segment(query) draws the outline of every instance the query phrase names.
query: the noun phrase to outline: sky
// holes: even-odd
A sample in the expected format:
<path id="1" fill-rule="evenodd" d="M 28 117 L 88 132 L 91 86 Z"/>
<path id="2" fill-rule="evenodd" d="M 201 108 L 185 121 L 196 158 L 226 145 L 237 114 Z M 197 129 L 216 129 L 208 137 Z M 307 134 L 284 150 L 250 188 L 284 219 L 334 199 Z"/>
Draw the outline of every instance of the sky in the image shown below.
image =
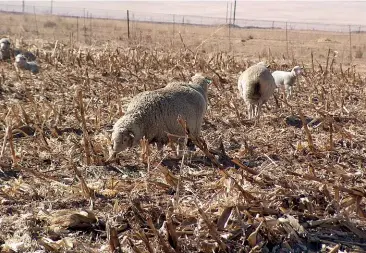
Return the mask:
<path id="1" fill-rule="evenodd" d="M 331 1 L 327 0 L 319 1 L 305 1 L 291 0 L 274 1 L 264 0 L 250 1 L 238 0 L 237 4 L 236 19 L 264 20 L 291 22 L 324 23 L 331 24 L 338 24 L 347 25 L 352 24 L 366 26 L 366 18 L 364 13 L 366 10 L 366 1 Z M 68 0 L 53 0 L 53 7 L 54 13 L 76 15 L 83 15 L 84 9 L 94 17 L 102 17 L 125 18 L 126 9 L 133 13 L 135 18 L 144 18 L 155 21 L 165 21 L 173 17 L 164 17 L 158 14 L 166 14 L 201 16 L 226 19 L 227 7 L 230 11 L 230 4 L 235 1 L 219 1 L 205 0 L 197 1 L 189 0 L 183 1 L 179 0 L 161 1 L 155 0 L 145 1 L 141 0 L 129 1 L 94 1 L 80 0 L 76 1 Z M 25 0 L 26 8 L 32 11 L 34 6 L 43 12 L 49 11 L 51 0 L 45 1 Z M 12 1 L 0 1 L 0 9 L 5 9 L 20 8 L 22 0 L 14 0 Z"/>

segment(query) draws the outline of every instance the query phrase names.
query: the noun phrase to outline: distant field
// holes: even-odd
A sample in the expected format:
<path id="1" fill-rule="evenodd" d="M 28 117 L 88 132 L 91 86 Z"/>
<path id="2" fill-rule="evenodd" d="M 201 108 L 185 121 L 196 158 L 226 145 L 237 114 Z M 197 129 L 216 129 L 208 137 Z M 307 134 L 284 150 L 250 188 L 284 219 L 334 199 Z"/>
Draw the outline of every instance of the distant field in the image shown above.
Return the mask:
<path id="1" fill-rule="evenodd" d="M 352 54 L 352 63 L 360 66 L 365 63 L 364 59 L 366 51 L 366 33 L 329 32 L 321 31 L 294 30 L 289 28 L 286 36 L 286 29 L 229 28 L 229 26 L 207 26 L 138 22 L 130 21 L 130 40 L 127 35 L 127 22 L 122 20 L 113 20 L 86 18 L 79 18 L 43 15 L 26 14 L 26 15 L 3 13 L 0 17 L 0 21 L 9 25 L 0 27 L 0 34 L 18 37 L 25 39 L 58 40 L 68 44 L 77 44 L 84 43 L 94 46 L 101 46 L 108 41 L 124 46 L 138 43 L 154 47 L 181 47 L 183 41 L 186 46 L 192 50 L 204 50 L 208 52 L 214 52 L 221 51 L 232 52 L 235 56 L 254 59 L 271 58 L 295 58 L 299 61 L 307 61 L 312 53 L 321 61 L 325 60 L 328 49 L 338 52 L 337 63 L 350 64 Z"/>

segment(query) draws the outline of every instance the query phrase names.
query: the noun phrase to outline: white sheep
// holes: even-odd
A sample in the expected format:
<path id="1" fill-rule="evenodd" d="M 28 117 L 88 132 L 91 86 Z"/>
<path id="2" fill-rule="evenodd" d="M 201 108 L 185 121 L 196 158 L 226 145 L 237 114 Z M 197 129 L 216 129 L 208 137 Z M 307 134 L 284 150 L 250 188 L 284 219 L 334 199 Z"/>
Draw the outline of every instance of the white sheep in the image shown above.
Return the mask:
<path id="1" fill-rule="evenodd" d="M 18 54 L 15 58 L 15 60 L 14 65 L 17 71 L 19 71 L 19 69 L 23 69 L 31 71 L 33 74 L 37 74 L 39 72 L 39 68 L 37 63 L 35 62 L 28 62 L 25 56 L 21 54 Z"/>
<path id="2" fill-rule="evenodd" d="M 284 71 L 275 71 L 271 74 L 274 78 L 276 85 L 279 89 L 285 89 L 286 93 L 286 98 L 290 98 L 292 95 L 292 90 L 295 83 L 296 78 L 304 73 L 301 67 L 297 66 L 296 66 L 290 71 L 292 72 Z"/>
<path id="3" fill-rule="evenodd" d="M 238 80 L 238 87 L 240 96 L 243 98 L 248 107 L 248 115 L 249 119 L 253 119 L 256 115 L 258 121 L 259 120 L 262 105 L 268 101 L 268 100 L 274 93 L 276 86 L 274 79 L 270 72 L 265 63 L 261 62 L 255 65 L 251 66 L 244 71 L 240 76 Z"/>
<path id="4" fill-rule="evenodd" d="M 1 39 L 0 40 L 0 60 L 5 60 L 10 59 L 11 52 L 10 47 L 10 40 L 7 38 L 3 38 Z"/>
<path id="5" fill-rule="evenodd" d="M 111 138 L 112 142 L 112 147 L 110 159 L 120 152 L 127 148 L 135 146 L 144 136 L 151 143 L 156 143 L 159 150 L 169 141 L 167 133 L 180 136 L 184 136 L 184 130 L 177 120 L 179 115 L 185 120 L 192 136 L 199 136 L 203 119 L 207 106 L 207 94 L 208 86 L 211 81 L 201 76 L 196 75 L 189 84 L 185 83 L 172 83 L 163 88 L 151 91 L 146 91 L 139 94 L 134 97 L 129 104 L 125 114 L 114 124 Z"/>

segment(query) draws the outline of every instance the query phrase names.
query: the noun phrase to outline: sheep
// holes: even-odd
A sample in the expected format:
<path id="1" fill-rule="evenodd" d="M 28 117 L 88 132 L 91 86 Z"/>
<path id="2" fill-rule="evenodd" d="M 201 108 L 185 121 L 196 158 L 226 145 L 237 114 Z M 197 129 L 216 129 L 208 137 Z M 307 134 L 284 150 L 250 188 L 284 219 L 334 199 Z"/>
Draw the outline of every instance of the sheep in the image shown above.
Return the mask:
<path id="1" fill-rule="evenodd" d="M 36 56 L 32 53 L 28 51 L 19 49 L 11 49 L 11 43 L 9 39 L 7 38 L 4 38 L 0 39 L 0 60 L 7 60 L 11 58 L 12 57 L 10 56 L 15 57 L 19 54 L 23 54 L 29 62 L 30 61 L 34 61 L 36 60 Z"/>
<path id="2" fill-rule="evenodd" d="M 167 133 L 179 136 L 184 136 L 184 130 L 177 120 L 179 114 L 186 122 L 191 134 L 198 137 L 200 133 L 203 120 L 207 107 L 207 93 L 208 87 L 211 81 L 199 75 L 195 75 L 192 79 L 192 83 L 170 83 L 163 88 L 151 91 L 145 91 L 135 96 L 128 105 L 126 112 L 114 125 L 111 137 L 112 144 L 111 153 L 109 160 L 120 152 L 130 147 L 136 146 L 144 136 L 151 143 L 156 143 L 159 150 L 161 150 L 164 144 L 168 143 L 169 139 Z"/>
<path id="3" fill-rule="evenodd" d="M 31 52 L 19 49 L 14 49 L 13 52 L 14 57 L 15 57 L 19 54 L 20 54 L 24 55 L 28 62 L 29 61 L 34 61 L 36 60 L 36 56 Z"/>
<path id="4" fill-rule="evenodd" d="M 238 89 L 240 95 L 248 106 L 248 115 L 249 119 L 253 119 L 256 115 L 257 120 L 259 120 L 262 105 L 267 102 L 267 101 L 274 93 L 276 86 L 274 79 L 269 70 L 264 62 L 260 62 L 247 68 L 239 77 L 238 82 Z"/>
<path id="5" fill-rule="evenodd" d="M 1 40 L 0 38 L 0 60 L 6 60 L 10 59 L 11 52 L 10 47 L 10 40 L 6 38 L 2 38 Z"/>
<path id="6" fill-rule="evenodd" d="M 303 71 L 301 67 L 297 66 L 296 66 L 290 71 L 292 72 L 282 71 L 275 71 L 271 74 L 274 78 L 276 85 L 280 90 L 280 88 L 284 88 L 286 92 L 286 98 L 289 99 L 292 95 L 292 89 L 294 85 L 295 81 L 298 76 L 303 75 Z"/>
<path id="7" fill-rule="evenodd" d="M 36 74 L 39 72 L 39 68 L 36 62 L 28 62 L 26 58 L 23 54 L 18 54 L 15 58 L 15 60 L 14 65 L 17 71 L 19 71 L 19 69 L 25 69 L 30 71 L 34 74 Z"/>

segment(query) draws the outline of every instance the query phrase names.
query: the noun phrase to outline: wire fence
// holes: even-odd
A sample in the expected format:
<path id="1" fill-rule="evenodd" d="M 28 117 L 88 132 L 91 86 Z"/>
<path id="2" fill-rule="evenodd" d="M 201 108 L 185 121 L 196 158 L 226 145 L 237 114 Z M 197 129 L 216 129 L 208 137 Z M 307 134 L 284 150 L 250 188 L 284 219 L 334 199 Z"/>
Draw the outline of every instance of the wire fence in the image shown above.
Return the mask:
<path id="1" fill-rule="evenodd" d="M 135 12 L 124 10 L 102 10 L 66 8 L 53 9 L 50 5 L 39 6 L 21 5 L 20 1 L 18 5 L 10 5 L 0 4 L 0 11 L 4 12 L 0 16 L 0 35 L 15 36 L 30 38 L 59 40 L 65 43 L 86 43 L 94 46 L 107 41 L 116 41 L 128 43 L 142 43 L 153 46 L 168 46 L 183 45 L 196 50 L 217 51 L 229 51 L 250 57 L 281 57 L 285 58 L 309 56 L 311 52 L 321 57 L 325 55 L 328 48 L 338 52 L 342 62 L 349 63 L 363 59 L 366 48 L 366 26 L 358 25 L 344 25 L 256 20 L 236 19 L 235 24 L 231 17 L 225 18 L 217 18 L 198 16 L 189 16 Z"/>

